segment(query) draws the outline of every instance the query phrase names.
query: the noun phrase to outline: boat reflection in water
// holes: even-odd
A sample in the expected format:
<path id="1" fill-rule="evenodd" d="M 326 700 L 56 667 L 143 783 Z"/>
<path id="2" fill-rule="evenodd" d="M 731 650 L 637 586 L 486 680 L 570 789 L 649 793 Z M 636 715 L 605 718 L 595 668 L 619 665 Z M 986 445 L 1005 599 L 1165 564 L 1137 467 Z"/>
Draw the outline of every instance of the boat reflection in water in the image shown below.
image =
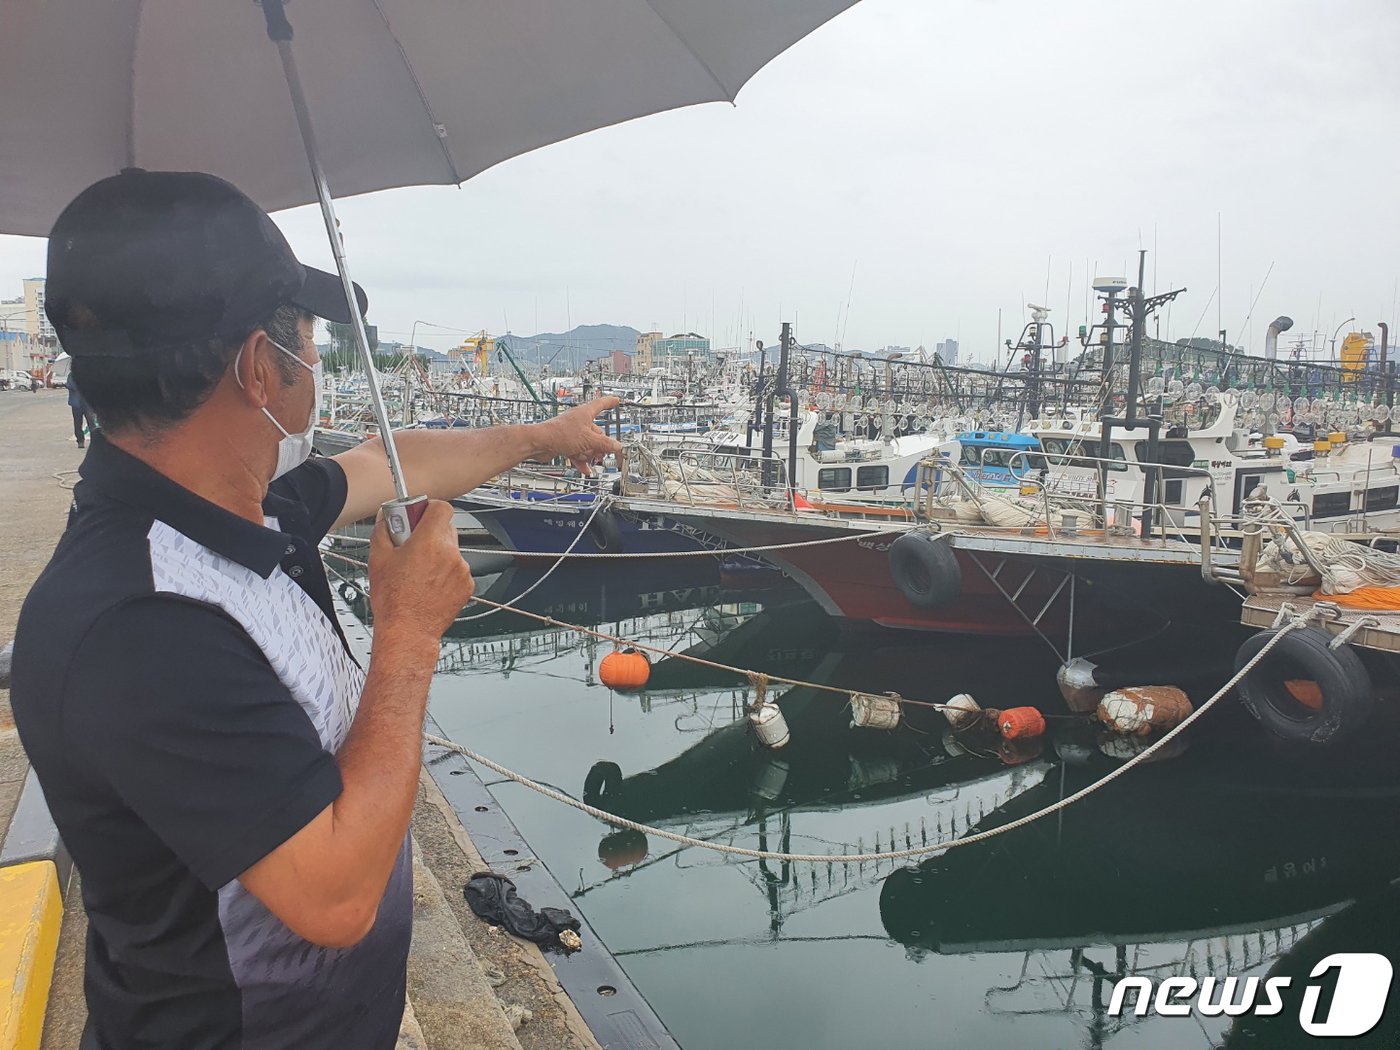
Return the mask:
<path id="1" fill-rule="evenodd" d="M 878 907 L 888 935 L 907 946 L 911 959 L 1015 952 L 1024 956 L 1015 982 L 986 989 L 986 1011 L 998 1014 L 1042 1014 L 1060 1011 L 1083 1020 L 1085 1046 L 1103 1046 L 1122 1030 L 1152 1026 L 1154 1046 L 1256 1045 L 1274 1048 L 1310 1040 L 1297 1020 L 1312 967 L 1331 952 L 1378 952 L 1400 960 L 1400 836 L 1393 835 L 1400 785 L 1392 744 L 1363 743 L 1320 759 L 1316 749 L 1291 748 L 1257 734 L 1198 736 L 1190 749 L 1171 761 L 1141 766 L 1091 796 L 1038 823 L 892 873 L 884 882 Z M 1135 1013 L 1136 992 L 1115 1017 L 1109 1014 L 1114 986 L 1120 978 L 1209 977 L 1216 978 L 1211 1002 L 1219 1002 L 1224 978 L 1258 978 L 1256 1003 L 1265 1004 L 1264 977 L 1291 977 L 1279 1015 L 1167 1017 Z M 1081 764 L 1062 763 L 1038 787 L 1011 800 L 977 827 L 981 831 L 1011 822 L 1101 777 L 1112 765 L 1098 755 Z M 1393 1010 L 1360 1045 L 1395 1046 L 1400 1033 L 1399 1011 Z M 1241 981 L 1234 1003 L 1248 994 Z"/>
<path id="2" fill-rule="evenodd" d="M 686 1046 L 959 1045 L 983 1050 L 1110 1045 L 1120 1047 L 1301 1046 L 1299 1012 L 1313 966 L 1332 952 L 1379 952 L 1400 960 L 1399 842 L 1392 832 L 1400 788 L 1390 725 L 1340 751 L 1294 750 L 1272 740 L 1231 700 L 1192 727 L 1191 746 L 1171 759 L 1140 766 L 1062 812 L 983 844 L 951 849 L 920 864 L 762 861 L 701 850 L 611 826 L 512 785 L 491 786 L 545 864 L 565 880 L 591 924 Z M 804 686 L 770 685 L 792 735 L 780 751 L 763 748 L 743 723 L 755 689 L 748 677 L 661 656 L 643 693 L 615 693 L 597 685 L 597 666 L 612 644 L 503 611 L 456 624 L 443 646 L 432 706 L 445 731 L 516 770 L 540 776 L 628 818 L 719 844 L 822 856 L 941 845 L 1034 812 L 1117 767 L 1110 740 L 1056 719 L 1042 747 L 1010 751 L 992 739 L 953 734 L 936 711 L 913 708 L 894 732 L 851 729 L 846 696 Z M 843 632 L 788 585 L 734 587 L 711 558 L 651 564 L 642 578 L 603 566 L 516 570 L 477 581 L 484 596 L 667 650 L 840 689 L 941 701 L 967 691 L 987 707 L 1035 706 L 1061 712 L 1050 647 L 902 632 Z M 1119 977 L 1290 977 L 1280 1015 L 1168 1017 L 1108 1012 Z M 1202 665 L 1215 657 L 1206 644 L 1156 646 Z M 1395 1044 L 1400 1035 L 1389 1015 L 1376 1030 Z"/>

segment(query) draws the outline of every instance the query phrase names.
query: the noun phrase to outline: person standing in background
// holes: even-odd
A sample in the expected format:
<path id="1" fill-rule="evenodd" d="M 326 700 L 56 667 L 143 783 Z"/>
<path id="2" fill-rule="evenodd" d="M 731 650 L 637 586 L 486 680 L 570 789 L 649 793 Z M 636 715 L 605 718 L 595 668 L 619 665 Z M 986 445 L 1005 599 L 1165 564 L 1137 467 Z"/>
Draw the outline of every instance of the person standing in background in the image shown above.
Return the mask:
<path id="1" fill-rule="evenodd" d="M 72 412 L 75 438 L 79 449 L 85 448 L 84 423 L 86 423 L 88 433 L 96 433 L 98 426 L 97 420 L 78 387 L 77 382 L 70 369 L 66 382 L 68 393 L 68 404 Z"/>

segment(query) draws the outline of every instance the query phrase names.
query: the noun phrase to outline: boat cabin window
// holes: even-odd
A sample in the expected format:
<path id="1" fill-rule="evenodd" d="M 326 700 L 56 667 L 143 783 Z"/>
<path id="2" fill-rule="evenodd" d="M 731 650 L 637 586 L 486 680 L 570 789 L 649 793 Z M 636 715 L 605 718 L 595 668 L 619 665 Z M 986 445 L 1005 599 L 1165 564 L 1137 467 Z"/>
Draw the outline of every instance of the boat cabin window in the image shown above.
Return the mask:
<path id="1" fill-rule="evenodd" d="M 1370 489 L 1366 492 L 1365 508 L 1368 511 L 1376 511 L 1395 508 L 1400 496 L 1400 487 L 1393 486 Z"/>
<path id="2" fill-rule="evenodd" d="M 1099 457 L 1099 446 L 1097 442 L 1084 443 L 1074 439 L 1051 437 L 1044 437 L 1041 442 L 1045 455 L 1051 466 L 1074 466 L 1094 469 L 1100 465 L 1096 461 Z M 1128 468 L 1123 447 L 1119 442 L 1111 442 L 1109 458 L 1117 462 L 1107 464 L 1108 469 L 1115 471 L 1126 471 Z"/>
<path id="3" fill-rule="evenodd" d="M 889 485 L 889 469 L 887 465 L 858 467 L 856 474 L 856 489 L 883 489 Z"/>
<path id="4" fill-rule="evenodd" d="M 1351 492 L 1322 493 L 1314 496 L 1312 507 L 1312 518 L 1334 517 L 1348 514 L 1351 510 Z"/>
<path id="5" fill-rule="evenodd" d="M 963 445 L 959 462 L 964 466 L 976 468 L 980 467 L 1011 469 L 1018 475 L 1045 469 L 1044 458 L 1035 452 L 1011 447 L 999 448 L 970 445 Z"/>
<path id="6" fill-rule="evenodd" d="M 842 491 L 848 491 L 851 486 L 851 471 L 849 467 L 823 468 L 818 471 L 818 488 L 823 490 Z"/>
<path id="7" fill-rule="evenodd" d="M 1156 462 L 1167 467 L 1190 467 L 1195 461 L 1195 451 L 1189 441 L 1173 440 L 1161 440 L 1158 445 Z M 1140 464 L 1153 462 L 1148 455 L 1149 445 L 1147 441 L 1137 441 L 1134 447 L 1135 455 Z M 1189 475 L 1168 469 L 1161 471 L 1162 478 L 1181 478 Z"/>

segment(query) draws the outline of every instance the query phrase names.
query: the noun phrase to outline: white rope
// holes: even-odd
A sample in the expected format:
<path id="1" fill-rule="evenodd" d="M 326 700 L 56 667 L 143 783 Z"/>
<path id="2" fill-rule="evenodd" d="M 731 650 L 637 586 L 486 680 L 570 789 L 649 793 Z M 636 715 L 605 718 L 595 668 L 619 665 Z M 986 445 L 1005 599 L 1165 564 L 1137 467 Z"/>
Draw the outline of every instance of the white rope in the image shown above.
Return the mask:
<path id="1" fill-rule="evenodd" d="M 1305 581 L 1316 565 L 1322 577 L 1322 591 L 1327 594 L 1346 594 L 1363 587 L 1400 588 L 1400 555 L 1378 550 L 1346 538 L 1344 534 L 1299 530 L 1275 498 L 1266 501 L 1265 511 L 1253 518 L 1273 533 L 1274 539 L 1260 555 L 1260 566 L 1279 573 L 1289 584 Z M 1289 547 L 1298 548 L 1296 557 Z"/>
<path id="2" fill-rule="evenodd" d="M 794 549 L 845 542 L 855 539 L 871 538 L 871 532 L 853 532 L 848 535 L 803 541 L 735 548 L 725 547 L 721 548 L 666 552 L 622 552 L 616 553 L 596 552 L 580 552 L 567 555 L 571 559 L 639 559 L 712 556 L 724 556 Z M 500 548 L 472 548 L 462 547 L 462 553 L 484 555 L 504 553 L 522 555 L 538 554 L 540 552 L 516 551 Z"/>
<path id="3" fill-rule="evenodd" d="M 1054 814 L 1104 787 L 1131 769 L 1148 760 L 1222 699 L 1288 634 L 1306 625 L 1315 614 L 1310 610 L 1285 625 L 1216 693 L 1179 724 L 1141 752 L 1094 783 L 1042 809 L 1004 825 L 947 842 L 903 850 L 841 855 L 797 854 L 749 849 L 695 838 L 640 823 L 602 810 L 515 772 L 450 740 L 424 733 L 425 741 L 461 755 L 521 785 L 610 824 L 689 846 L 762 860 L 837 864 L 909 859 L 986 841 Z"/>
<path id="4" fill-rule="evenodd" d="M 569 546 L 558 558 L 555 563 L 541 577 L 515 597 L 484 612 L 455 618 L 454 623 L 459 623 L 482 619 L 510 608 L 530 594 L 558 570 L 587 533 L 595 518 L 604 507 L 611 497 L 601 497 L 596 500 L 592 512 Z"/>

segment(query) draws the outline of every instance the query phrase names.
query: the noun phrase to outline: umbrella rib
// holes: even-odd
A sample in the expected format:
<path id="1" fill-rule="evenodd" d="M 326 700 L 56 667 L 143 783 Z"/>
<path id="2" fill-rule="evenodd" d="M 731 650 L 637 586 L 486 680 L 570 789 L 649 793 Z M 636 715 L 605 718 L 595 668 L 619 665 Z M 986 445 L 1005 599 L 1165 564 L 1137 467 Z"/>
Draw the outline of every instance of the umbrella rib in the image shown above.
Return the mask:
<path id="1" fill-rule="evenodd" d="M 141 31 L 145 5 L 145 0 L 137 0 L 135 14 L 130 63 L 129 88 L 126 127 L 126 153 L 123 168 L 132 168 L 136 166 L 135 136 L 137 82 L 136 80 L 138 51 L 140 47 Z"/>
<path id="2" fill-rule="evenodd" d="M 735 100 L 738 91 L 731 91 L 721 80 L 710 66 L 695 50 L 688 40 L 673 26 L 671 22 L 656 6 L 653 0 L 645 0 L 646 4 L 671 33 L 686 49 L 720 90 L 724 98 L 732 104 Z"/>
<path id="3" fill-rule="evenodd" d="M 456 184 L 461 184 L 464 180 L 452 154 L 446 138 L 445 125 L 437 121 L 424 91 L 420 80 L 380 1 L 372 0 L 374 7 L 379 14 L 399 54 L 405 68 L 413 83 L 434 136 L 438 142 Z"/>

